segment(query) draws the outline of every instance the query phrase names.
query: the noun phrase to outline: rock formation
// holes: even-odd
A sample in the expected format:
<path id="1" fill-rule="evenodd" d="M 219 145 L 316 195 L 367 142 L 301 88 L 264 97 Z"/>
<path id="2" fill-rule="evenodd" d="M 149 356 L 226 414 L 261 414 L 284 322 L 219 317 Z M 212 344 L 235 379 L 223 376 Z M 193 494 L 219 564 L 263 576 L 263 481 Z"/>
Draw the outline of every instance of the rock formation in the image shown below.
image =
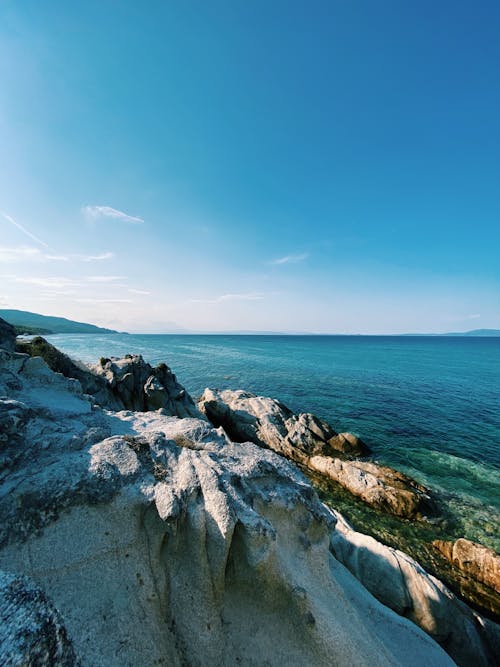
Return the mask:
<path id="1" fill-rule="evenodd" d="M 500 618 L 500 555 L 493 550 L 464 538 L 453 541 L 436 540 L 431 543 L 451 565 L 457 588 L 465 598 L 487 610 L 496 616 Z"/>
<path id="2" fill-rule="evenodd" d="M 154 369 L 139 355 L 129 355 L 122 359 L 102 359 L 90 368 L 81 363 L 76 362 L 40 336 L 31 339 L 19 340 L 15 348 L 19 351 L 34 357 L 42 357 L 53 371 L 61 373 L 66 377 L 77 379 L 80 383 L 84 393 L 91 395 L 97 404 L 111 410 L 125 410 L 148 411 L 162 409 L 166 415 L 185 417 L 201 417 L 191 397 L 177 381 L 170 368 L 164 364 L 160 364 Z"/>
<path id="3" fill-rule="evenodd" d="M 438 540 L 434 541 L 433 545 L 456 567 L 466 574 L 483 583 L 491 588 L 500 594 L 500 555 L 491 549 L 485 547 L 464 538 L 460 538 L 454 542 Z"/>
<path id="4" fill-rule="evenodd" d="M 164 414 L 181 417 L 201 417 L 191 397 L 179 383 L 170 368 L 163 363 L 154 368 L 144 361 L 141 355 L 127 355 L 121 359 L 101 359 L 98 363 L 91 367 L 92 372 L 106 380 L 111 390 L 127 410 L 146 411 L 162 409 Z"/>
<path id="5" fill-rule="evenodd" d="M 101 410 L 84 395 L 78 382 L 52 372 L 41 358 L 0 351 L 0 401 L 4 407 L 1 420 L 18 419 L 17 439 L 7 438 L 0 446 L 6 455 L 0 475 L 0 569 L 31 578 L 57 607 L 83 667 L 150 665 L 261 665 L 416 666 L 453 665 L 452 661 L 427 634 L 377 601 L 331 553 L 331 538 L 337 523 L 299 471 L 276 453 L 251 444 L 237 445 L 203 419 L 169 417 L 157 412 L 111 412 Z M 8 663 L 11 644 L 3 633 L 0 653 Z"/>
<path id="6" fill-rule="evenodd" d="M 325 422 L 310 414 L 295 415 L 279 401 L 241 391 L 221 391 L 206 389 L 199 402 L 199 408 L 215 426 L 222 426 L 232 440 L 241 442 L 248 441 L 266 447 L 340 484 L 352 493 L 376 508 L 388 511 L 405 518 L 413 518 L 432 510 L 432 502 L 428 490 L 406 476 L 392 469 L 371 462 L 352 460 L 352 455 L 366 455 L 369 451 L 361 440 L 349 433 L 338 434 Z"/>

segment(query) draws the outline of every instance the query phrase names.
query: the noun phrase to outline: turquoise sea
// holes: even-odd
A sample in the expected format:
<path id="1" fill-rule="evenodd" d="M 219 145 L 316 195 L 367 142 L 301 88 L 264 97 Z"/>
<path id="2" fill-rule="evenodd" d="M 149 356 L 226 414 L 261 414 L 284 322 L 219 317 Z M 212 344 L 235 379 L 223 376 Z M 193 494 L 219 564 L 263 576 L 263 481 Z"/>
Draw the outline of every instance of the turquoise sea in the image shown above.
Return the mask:
<path id="1" fill-rule="evenodd" d="M 370 445 L 377 461 L 402 470 L 440 493 L 460 517 L 465 535 L 500 551 L 500 338 L 380 336 L 137 335 L 121 334 L 98 335 L 59 334 L 46 337 L 57 347 L 77 359 L 92 363 L 102 356 L 121 356 L 126 353 L 138 353 L 153 364 L 164 360 L 195 399 L 207 387 L 243 389 L 279 399 L 295 411 L 312 412 L 329 421 L 336 430 L 356 433 Z"/>

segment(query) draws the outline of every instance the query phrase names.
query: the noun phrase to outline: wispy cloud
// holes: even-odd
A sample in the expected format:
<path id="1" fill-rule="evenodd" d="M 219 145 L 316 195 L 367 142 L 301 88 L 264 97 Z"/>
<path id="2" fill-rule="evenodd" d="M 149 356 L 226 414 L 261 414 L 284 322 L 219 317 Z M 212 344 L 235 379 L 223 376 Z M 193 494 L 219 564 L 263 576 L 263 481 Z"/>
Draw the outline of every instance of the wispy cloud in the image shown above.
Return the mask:
<path id="1" fill-rule="evenodd" d="M 150 291 L 138 289 L 130 288 L 129 289 L 128 291 L 133 294 L 140 295 L 150 295 L 151 293 Z"/>
<path id="2" fill-rule="evenodd" d="M 74 300 L 79 303 L 99 304 L 112 303 L 119 303 L 123 304 L 128 303 L 133 303 L 132 299 L 122 299 L 118 298 L 114 299 L 115 298 L 106 299 L 82 298 L 78 298 Z"/>
<path id="3" fill-rule="evenodd" d="M 270 264 L 275 265 L 281 265 L 291 263 L 295 263 L 303 261 L 309 257 L 309 253 L 303 253 L 299 254 L 294 254 L 281 257 L 270 261 Z"/>
<path id="4" fill-rule="evenodd" d="M 85 278 L 88 282 L 95 283 L 108 283 L 126 279 L 126 276 L 100 275 L 94 276 L 89 276 Z"/>
<path id="5" fill-rule="evenodd" d="M 257 301 L 262 300 L 265 298 L 263 294 L 255 293 L 229 293 L 216 297 L 212 299 L 191 299 L 190 302 L 193 303 L 212 303 L 212 304 L 228 302 L 233 301 Z"/>
<path id="6" fill-rule="evenodd" d="M 22 246 L 12 247 L 0 246 L 0 261 L 7 262 L 15 262 L 25 260 L 39 259 L 42 255 L 41 251 L 37 248 L 29 246 Z"/>
<path id="7" fill-rule="evenodd" d="M 1 214 L 3 218 L 17 228 L 27 236 L 43 247 L 48 248 L 48 244 L 43 241 L 33 234 L 11 216 L 3 212 Z"/>
<path id="8" fill-rule="evenodd" d="M 92 262 L 109 260 L 115 256 L 112 252 L 108 252 L 95 255 L 85 255 L 72 253 L 68 254 L 48 254 L 33 246 L 16 246 L 10 247 L 4 246 L 0 246 L 0 261 L 9 262 L 27 261 L 46 262 L 66 262 L 75 261 Z"/>
<path id="9" fill-rule="evenodd" d="M 83 286 L 81 282 L 71 278 L 63 277 L 15 277 L 10 277 L 14 282 L 24 284 L 47 288 L 60 289 L 68 287 L 78 287 Z"/>
<path id="10" fill-rule="evenodd" d="M 132 216 L 124 212 L 108 206 L 102 206 L 88 205 L 82 208 L 85 215 L 90 218 L 93 219 L 109 218 L 129 223 L 143 223 L 144 219 L 136 216 Z"/>
<path id="11" fill-rule="evenodd" d="M 465 317 L 465 319 L 470 320 L 478 319 L 481 318 L 481 314 L 470 314 Z"/>

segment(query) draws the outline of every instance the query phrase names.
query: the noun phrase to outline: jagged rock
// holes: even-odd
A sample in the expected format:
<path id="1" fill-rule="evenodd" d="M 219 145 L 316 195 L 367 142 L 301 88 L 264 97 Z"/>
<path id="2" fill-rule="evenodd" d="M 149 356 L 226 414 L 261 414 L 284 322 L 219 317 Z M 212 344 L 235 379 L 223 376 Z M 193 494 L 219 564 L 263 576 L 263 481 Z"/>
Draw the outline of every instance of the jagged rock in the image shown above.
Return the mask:
<path id="1" fill-rule="evenodd" d="M 155 368 L 151 367 L 140 355 L 127 355 L 123 358 L 102 359 L 96 364 L 91 367 L 91 371 L 106 381 L 113 394 L 121 403 L 125 409 L 138 411 L 163 410 L 165 414 L 181 417 L 197 417 L 201 416 L 190 396 L 182 386 L 177 382 L 176 377 L 168 366 L 162 362 Z"/>
<path id="2" fill-rule="evenodd" d="M 63 622 L 58 612 L 39 587 L 25 577 L 17 576 L 0 571 L 0 664 L 4 667 L 32 666 L 37 667 L 76 667 L 80 664 L 75 654 L 72 643 L 68 638 Z"/>
<path id="3" fill-rule="evenodd" d="M 104 378 L 91 372 L 85 365 L 73 360 L 43 338 L 38 336 L 31 339 L 17 341 L 16 348 L 19 352 L 28 354 L 33 357 L 41 357 L 54 372 L 60 373 L 69 378 L 74 378 L 80 382 L 83 392 L 92 396 L 98 404 L 112 410 L 121 410 L 126 407 L 119 398 L 112 392 Z"/>
<path id="4" fill-rule="evenodd" d="M 214 425 L 222 426 L 232 440 L 241 442 L 248 441 L 270 448 L 292 460 L 340 484 L 352 493 L 376 508 L 390 512 L 405 518 L 415 518 L 432 510 L 432 501 L 428 490 L 406 476 L 390 468 L 370 462 L 349 460 L 347 456 L 356 453 L 366 454 L 366 446 L 352 434 L 338 434 L 325 422 L 309 414 L 294 415 L 287 407 L 274 399 L 256 396 L 245 391 L 217 391 L 206 389 L 199 402 L 199 407 Z M 344 458 L 339 458 L 339 450 L 344 454 Z"/>
<path id="5" fill-rule="evenodd" d="M 16 334 L 14 327 L 11 324 L 0 318 L 0 348 L 6 349 L 13 352 L 15 348 Z"/>
<path id="6" fill-rule="evenodd" d="M 368 447 L 358 438 L 351 434 L 337 434 L 328 423 L 309 413 L 294 414 L 284 405 L 275 399 L 259 396 L 240 390 L 233 391 L 229 390 L 221 391 L 206 388 L 200 400 L 198 406 L 214 425 L 221 426 L 233 440 L 241 442 L 250 441 L 269 448 L 291 458 L 306 461 L 310 456 L 317 455 L 329 456 L 339 452 L 354 455 L 363 456 L 369 453 Z"/>
<path id="7" fill-rule="evenodd" d="M 338 512 L 333 512 L 338 521 L 331 537 L 332 550 L 334 554 L 376 598 L 399 614 L 412 620 L 446 648 L 458 665 L 482 667 L 494 666 L 500 639 L 500 627 L 483 618 L 458 599 L 437 579 L 429 574 L 415 561 L 403 552 L 381 544 L 373 538 L 354 531 Z"/>
<path id="8" fill-rule="evenodd" d="M 326 509 L 301 473 L 283 458 L 251 443 L 242 448 L 202 419 L 169 417 L 156 412 L 107 412 L 93 407 L 78 385 L 50 371 L 42 359 L 1 352 L 0 366 L 17 375 L 19 388 L 6 393 L 0 372 L 0 400 L 14 400 L 32 410 L 17 448 L 22 452 L 3 473 L 0 485 L 0 567 L 20 575 L 27 574 L 55 603 L 83 666 L 98 667 L 167 664 L 175 666 L 292 666 L 385 667 L 449 666 L 454 663 L 435 642 L 418 627 L 380 604 L 332 554 L 330 540 L 337 519 Z M 70 399 L 61 410 L 63 386 Z"/>

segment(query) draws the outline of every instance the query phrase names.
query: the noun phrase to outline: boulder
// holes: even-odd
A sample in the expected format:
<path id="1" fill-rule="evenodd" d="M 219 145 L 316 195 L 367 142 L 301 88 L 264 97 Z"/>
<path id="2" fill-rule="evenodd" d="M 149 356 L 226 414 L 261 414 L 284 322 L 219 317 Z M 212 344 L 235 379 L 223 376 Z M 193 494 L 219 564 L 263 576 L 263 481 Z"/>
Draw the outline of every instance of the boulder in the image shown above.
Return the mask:
<path id="1" fill-rule="evenodd" d="M 11 324 L 0 318 L 0 348 L 6 349 L 10 351 L 14 351 L 15 347 L 16 335 L 15 328 Z"/>
<path id="2" fill-rule="evenodd" d="M 243 442 L 248 441 L 273 450 L 282 455 L 339 484 L 367 503 L 381 510 L 388 511 L 404 518 L 418 518 L 433 511 L 432 499 L 427 489 L 408 477 L 392 469 L 372 462 L 352 460 L 354 454 L 366 454 L 368 450 L 360 439 L 349 433 L 337 434 L 330 425 L 311 414 L 294 415 L 288 408 L 278 401 L 242 391 L 221 391 L 206 389 L 198 404 L 200 409 L 215 426 L 222 426 L 232 441 Z"/>
<path id="3" fill-rule="evenodd" d="M 79 384 L 51 371 L 42 359 L 4 352 L 0 359 L 0 400 L 25 406 L 25 426 L 15 447 L 18 453 L 0 474 L 0 568 L 19 577 L 28 576 L 59 611 L 76 656 L 84 667 L 148 665 L 247 667 L 262 665 L 365 667 L 448 667 L 455 663 L 429 635 L 376 600 L 332 553 L 331 536 L 339 520 L 323 505 L 301 472 L 278 454 L 251 443 L 243 447 L 228 440 L 223 431 L 198 418 L 181 419 L 156 412 L 114 412 L 97 409 L 82 392 Z M 10 614 L 0 629 L 8 638 L 15 633 L 16 622 Z M 16 375 L 17 389 L 6 389 L 5 378 Z M 21 660 L 17 664 L 39 664 Z"/>

